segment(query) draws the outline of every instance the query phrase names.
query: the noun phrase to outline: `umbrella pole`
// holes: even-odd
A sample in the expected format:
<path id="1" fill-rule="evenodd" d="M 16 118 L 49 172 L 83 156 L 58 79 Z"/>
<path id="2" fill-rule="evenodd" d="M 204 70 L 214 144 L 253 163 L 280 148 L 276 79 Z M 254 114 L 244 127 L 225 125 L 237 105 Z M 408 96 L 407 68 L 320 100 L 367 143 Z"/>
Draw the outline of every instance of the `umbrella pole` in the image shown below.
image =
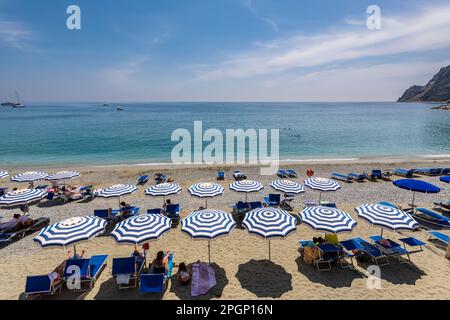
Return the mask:
<path id="1" fill-rule="evenodd" d="M 384 229 L 382 227 L 381 229 L 381 236 L 383 236 L 383 233 Z"/>
<path id="2" fill-rule="evenodd" d="M 76 245 L 74 245 L 74 254 L 73 256 L 75 259 L 76 255 Z"/>
<path id="3" fill-rule="evenodd" d="M 319 195 L 319 206 L 321 203 L 321 196 L 322 192 L 320 190 Z"/>
<path id="4" fill-rule="evenodd" d="M 269 257 L 269 261 L 271 261 L 271 252 L 270 239 L 268 241 Z"/>
<path id="5" fill-rule="evenodd" d="M 211 263 L 210 260 L 210 240 L 208 240 L 208 257 L 209 265 Z"/>
<path id="6" fill-rule="evenodd" d="M 414 209 L 415 195 L 415 191 L 413 191 L 412 205 L 411 203 L 412 207 L 413 213 L 415 210 Z"/>
<path id="7" fill-rule="evenodd" d="M 207 198 L 205 198 L 205 210 L 207 207 Z"/>
<path id="8" fill-rule="evenodd" d="M 248 202 L 248 193 L 246 193 L 245 199 L 246 197 L 246 202 Z"/>

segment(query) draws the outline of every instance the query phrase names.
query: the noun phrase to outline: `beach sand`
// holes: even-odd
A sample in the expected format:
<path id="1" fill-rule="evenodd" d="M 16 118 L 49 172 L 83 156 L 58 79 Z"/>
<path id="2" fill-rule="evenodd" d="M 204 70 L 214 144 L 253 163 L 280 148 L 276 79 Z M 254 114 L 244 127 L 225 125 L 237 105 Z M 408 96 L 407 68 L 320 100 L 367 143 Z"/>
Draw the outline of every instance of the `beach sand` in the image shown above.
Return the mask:
<path id="1" fill-rule="evenodd" d="M 211 242 L 211 258 L 216 272 L 217 284 L 207 295 L 195 299 L 431 299 L 450 299 L 450 261 L 445 258 L 445 251 L 428 241 L 424 231 L 393 233 L 385 230 L 384 235 L 395 240 L 409 235 L 427 241 L 425 251 L 412 256 L 413 265 L 393 263 L 381 268 L 381 289 L 371 289 L 367 287 L 368 279 L 367 264 L 358 265 L 356 270 L 343 270 L 335 266 L 331 272 L 318 272 L 313 266 L 304 264 L 298 252 L 298 240 L 324 235 L 314 232 L 304 225 L 300 226 L 284 240 L 271 240 L 272 260 L 268 261 L 268 242 L 250 235 L 244 229 L 234 229 L 229 236 Z M 138 176 L 145 173 L 153 177 L 154 172 L 163 171 L 184 189 L 181 193 L 171 198 L 173 202 L 182 204 L 182 218 L 205 202 L 201 199 L 191 197 L 187 190 L 190 185 L 197 182 L 215 181 L 216 171 L 221 166 L 179 167 L 171 166 L 162 170 L 154 166 L 135 166 L 87 167 L 75 168 L 83 174 L 71 184 L 93 184 L 98 188 L 118 183 L 135 183 Z M 36 233 L 0 249 L 0 299 L 22 299 L 26 276 L 46 274 L 62 261 L 68 249 L 43 249 L 32 241 Z M 66 290 L 50 299 L 191 299 L 190 286 L 182 287 L 173 280 L 164 295 L 139 295 L 136 289 L 118 290 L 111 273 L 112 257 L 128 257 L 134 247 L 123 245 L 119 246 L 106 234 L 77 246 L 77 251 L 86 250 L 86 256 L 97 254 L 109 254 L 108 264 L 93 288 L 86 293 L 71 293 Z M 340 239 L 356 236 L 366 237 L 379 234 L 381 229 L 372 227 L 357 217 L 353 208 L 361 204 L 384 200 L 404 205 L 409 204 L 413 195 L 408 191 L 399 189 L 390 182 L 367 182 L 361 183 L 341 183 L 342 189 L 336 192 L 323 193 L 322 200 L 336 202 L 339 208 L 351 214 L 359 224 L 351 234 L 340 235 Z M 450 161 L 430 159 L 421 161 L 395 162 L 348 161 L 305 163 L 292 163 L 282 166 L 296 169 L 301 175 L 295 180 L 301 182 L 306 178 L 306 168 L 313 167 L 316 177 L 330 177 L 330 172 L 369 172 L 373 168 L 383 169 L 440 166 L 450 167 Z M 151 242 L 148 254 L 151 259 L 160 249 L 174 252 L 174 263 L 184 262 L 188 265 L 198 260 L 208 261 L 208 242 L 191 240 L 177 228 L 170 231 L 158 241 Z M 49 217 L 52 223 L 69 217 L 94 214 L 92 210 L 118 206 L 117 199 L 97 198 L 89 202 L 73 202 L 63 205 L 50 206 L 44 199 L 40 204 L 29 207 L 33 217 Z M 227 191 L 221 196 L 208 200 L 208 207 L 231 212 L 230 205 L 246 196 L 228 189 L 228 185 L 232 180 L 233 167 L 223 167 L 226 171 L 226 180 L 221 182 Z M 434 183 L 443 189 L 439 194 L 416 194 L 416 204 L 431 208 L 434 201 L 448 201 L 450 197 L 450 187 L 439 181 L 437 177 L 422 177 L 422 179 Z M 122 198 L 145 212 L 146 208 L 161 207 L 162 198 L 144 196 L 144 191 L 152 182 L 140 187 L 137 193 Z M 264 190 L 249 195 L 249 200 L 258 200 L 273 191 L 269 184 L 276 176 L 259 176 L 259 167 L 239 166 L 250 178 L 263 182 Z M 318 200 L 318 193 L 307 188 L 306 192 L 296 197 L 294 204 L 296 214 L 302 209 L 304 200 Z M 0 212 L 6 221 L 18 210 L 1 208 Z M 11 188 L 20 185 L 3 178 L 0 185 Z M 173 279 L 177 279 L 177 267 Z M 56 172 L 58 167 L 47 171 Z"/>

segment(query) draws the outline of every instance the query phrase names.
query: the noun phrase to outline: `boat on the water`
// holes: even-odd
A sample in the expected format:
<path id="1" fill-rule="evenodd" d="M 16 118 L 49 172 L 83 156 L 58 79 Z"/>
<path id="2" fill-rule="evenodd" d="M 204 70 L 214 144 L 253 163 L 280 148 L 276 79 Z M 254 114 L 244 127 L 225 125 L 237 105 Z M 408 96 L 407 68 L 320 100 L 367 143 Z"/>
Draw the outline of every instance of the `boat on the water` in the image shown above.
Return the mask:
<path id="1" fill-rule="evenodd" d="M 16 98 L 17 102 L 12 102 L 6 101 L 8 102 L 1 103 L 1 106 L 7 106 L 15 108 L 24 108 L 25 106 L 22 102 L 17 91 L 16 92 Z"/>
<path id="2" fill-rule="evenodd" d="M 115 109 L 118 111 L 123 111 L 124 110 L 122 106 L 119 106 Z"/>

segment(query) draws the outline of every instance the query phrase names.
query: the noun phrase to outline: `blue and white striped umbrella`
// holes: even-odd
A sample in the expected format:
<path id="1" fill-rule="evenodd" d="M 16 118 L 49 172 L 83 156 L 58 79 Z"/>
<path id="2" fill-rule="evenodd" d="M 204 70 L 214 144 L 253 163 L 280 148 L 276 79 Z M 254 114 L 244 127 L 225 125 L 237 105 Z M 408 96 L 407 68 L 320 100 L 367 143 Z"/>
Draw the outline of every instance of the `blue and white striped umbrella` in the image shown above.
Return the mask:
<path id="1" fill-rule="evenodd" d="M 158 214 L 143 214 L 138 216 L 132 217 L 125 220 L 116 225 L 111 235 L 119 244 L 131 244 L 138 245 L 150 241 L 159 239 L 162 235 L 171 229 L 171 219 L 165 216 Z"/>
<path id="2" fill-rule="evenodd" d="M 191 195 L 196 196 L 202 198 L 214 197 L 220 195 L 222 195 L 224 191 L 224 188 L 220 185 L 216 183 L 198 183 L 193 185 L 188 189 Z M 207 199 L 205 199 L 205 209 L 207 206 Z"/>
<path id="3" fill-rule="evenodd" d="M 106 220 L 92 216 L 85 216 L 81 217 L 74 217 L 53 224 L 42 229 L 39 233 L 33 240 L 43 247 L 64 247 L 72 245 L 74 246 L 78 243 L 89 240 L 93 237 L 97 236 L 104 232 L 107 224 Z"/>
<path id="4" fill-rule="evenodd" d="M 47 177 L 46 176 L 46 180 L 62 180 L 71 179 L 80 176 L 80 174 L 79 172 L 71 171 L 62 171 L 57 173 L 56 173 Z"/>
<path id="5" fill-rule="evenodd" d="M 319 206 L 317 207 L 308 207 L 301 211 L 299 215 L 301 222 L 305 224 L 311 228 L 316 231 L 321 231 L 329 233 L 335 233 L 350 232 L 355 227 L 357 223 L 349 214 L 340 210 L 333 208 Z"/>
<path id="6" fill-rule="evenodd" d="M 0 197 L 0 205 L 15 206 L 17 205 L 28 204 L 28 203 L 43 199 L 47 194 L 47 192 L 43 190 L 33 189 L 23 189 L 21 190 L 13 191 L 6 194 Z"/>
<path id="7" fill-rule="evenodd" d="M 180 192 L 182 188 L 178 185 L 173 183 L 162 183 L 149 187 L 145 192 L 146 195 L 159 196 L 164 196 L 164 197 L 172 194 L 176 194 Z"/>
<path id="8" fill-rule="evenodd" d="M 48 175 L 47 173 L 43 172 L 25 172 L 11 177 L 11 181 L 22 182 L 30 182 L 38 180 L 45 179 Z"/>
<path id="9" fill-rule="evenodd" d="M 266 207 L 268 208 L 258 208 L 246 213 L 245 217 L 242 222 L 242 225 L 247 229 L 250 234 L 253 234 L 269 240 L 269 261 L 270 259 L 270 240 L 273 238 L 285 238 L 290 233 L 296 229 L 296 219 L 287 212 L 280 209 L 272 208 Z"/>
<path id="10" fill-rule="evenodd" d="M 236 181 L 230 184 L 229 187 L 230 189 L 235 191 L 238 192 L 245 192 L 246 194 L 246 202 L 248 193 L 253 192 L 257 192 L 264 188 L 263 187 L 263 186 L 260 182 L 251 180 L 239 180 L 241 181 Z"/>
<path id="11" fill-rule="evenodd" d="M 403 211 L 393 207 L 377 204 L 363 204 L 355 209 L 359 217 L 370 223 L 373 226 L 378 226 L 382 228 L 386 228 L 393 231 L 406 230 L 413 230 L 419 227 L 419 225 L 410 215 Z"/>
<path id="12" fill-rule="evenodd" d="M 288 180 L 278 180 L 270 182 L 270 186 L 276 190 L 289 194 L 296 194 L 301 193 L 305 191 L 302 185 L 298 183 Z"/>
<path id="13" fill-rule="evenodd" d="M 204 239 L 208 240 L 208 251 L 209 263 L 210 261 L 210 241 L 218 237 L 226 235 L 237 225 L 231 214 L 222 211 L 213 209 L 209 210 L 205 210 L 195 211 L 181 221 L 181 231 L 195 239 Z"/>
<path id="14" fill-rule="evenodd" d="M 311 178 L 304 180 L 304 184 L 312 189 L 321 191 L 320 192 L 319 197 L 319 205 L 321 201 L 321 193 L 325 191 L 335 191 L 341 188 L 341 186 L 335 181 L 331 179 L 329 179 L 317 177 L 318 178 Z"/>
<path id="15" fill-rule="evenodd" d="M 0 179 L 7 177 L 9 175 L 8 172 L 4 171 L 0 171 Z"/>
<path id="16" fill-rule="evenodd" d="M 119 197 L 130 194 L 134 193 L 137 189 L 135 185 L 127 184 L 118 184 L 107 188 L 100 191 L 99 190 L 98 196 L 103 197 L 109 198 L 110 197 Z"/>

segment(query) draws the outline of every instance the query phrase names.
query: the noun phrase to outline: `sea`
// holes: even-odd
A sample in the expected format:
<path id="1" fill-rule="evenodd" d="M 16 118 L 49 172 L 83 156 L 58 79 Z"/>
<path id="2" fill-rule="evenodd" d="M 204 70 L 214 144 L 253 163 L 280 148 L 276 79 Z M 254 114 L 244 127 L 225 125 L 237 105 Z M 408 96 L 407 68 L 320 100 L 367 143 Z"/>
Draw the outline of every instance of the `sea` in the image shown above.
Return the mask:
<path id="1" fill-rule="evenodd" d="M 425 103 L 357 102 L 292 102 L 288 103 L 248 102 L 154 102 L 150 103 L 121 103 L 122 111 L 117 110 L 118 104 L 88 103 L 29 103 L 26 108 L 16 109 L 0 106 L 0 167 L 23 166 L 47 166 L 143 164 L 170 163 L 172 150 L 180 142 L 170 139 L 175 129 L 185 129 L 193 133 L 194 121 L 201 121 L 203 129 L 219 129 L 225 137 L 225 129 L 279 130 L 279 156 L 281 160 L 292 161 L 302 160 L 349 159 L 380 157 L 450 157 L 450 111 L 430 110 L 435 104 Z"/>

